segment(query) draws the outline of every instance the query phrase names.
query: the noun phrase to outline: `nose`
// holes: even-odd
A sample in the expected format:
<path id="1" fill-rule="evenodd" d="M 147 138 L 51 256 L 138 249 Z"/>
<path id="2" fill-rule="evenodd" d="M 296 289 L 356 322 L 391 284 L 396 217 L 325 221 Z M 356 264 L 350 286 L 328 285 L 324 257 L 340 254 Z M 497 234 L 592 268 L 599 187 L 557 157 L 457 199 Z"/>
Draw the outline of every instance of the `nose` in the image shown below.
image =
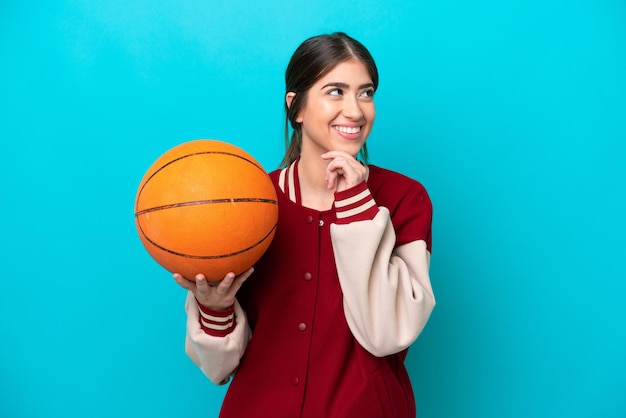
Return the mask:
<path id="1" fill-rule="evenodd" d="M 344 116 L 354 120 L 360 120 L 363 116 L 363 112 L 361 106 L 357 97 L 351 96 L 347 95 L 349 96 L 345 96 L 343 111 Z"/>

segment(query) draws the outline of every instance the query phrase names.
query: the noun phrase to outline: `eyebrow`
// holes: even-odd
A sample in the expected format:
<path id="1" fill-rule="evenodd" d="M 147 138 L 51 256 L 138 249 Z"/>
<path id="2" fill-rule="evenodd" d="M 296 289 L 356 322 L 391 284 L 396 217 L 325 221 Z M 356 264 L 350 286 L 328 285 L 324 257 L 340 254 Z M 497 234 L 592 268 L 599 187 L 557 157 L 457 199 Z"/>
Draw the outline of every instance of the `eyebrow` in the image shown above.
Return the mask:
<path id="1" fill-rule="evenodd" d="M 336 87 L 344 89 L 346 89 L 350 87 L 348 84 L 339 82 L 330 82 L 332 83 L 328 83 L 320 89 L 324 89 L 328 87 Z M 362 85 L 358 86 L 359 91 L 360 89 L 369 88 L 374 88 L 374 84 L 372 83 L 367 83 Z"/>

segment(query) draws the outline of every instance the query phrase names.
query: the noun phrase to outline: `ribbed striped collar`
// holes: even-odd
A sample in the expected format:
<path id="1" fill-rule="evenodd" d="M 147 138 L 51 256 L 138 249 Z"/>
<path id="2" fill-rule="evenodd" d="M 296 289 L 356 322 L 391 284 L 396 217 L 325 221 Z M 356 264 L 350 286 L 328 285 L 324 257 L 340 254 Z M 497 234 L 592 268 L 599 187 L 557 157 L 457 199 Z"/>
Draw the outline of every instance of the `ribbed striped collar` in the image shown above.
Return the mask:
<path id="1" fill-rule="evenodd" d="M 298 168 L 299 158 L 293 162 L 293 163 L 281 170 L 278 183 L 279 187 L 283 193 L 288 196 L 291 201 L 297 204 L 301 204 L 301 197 L 299 179 L 298 172 Z"/>

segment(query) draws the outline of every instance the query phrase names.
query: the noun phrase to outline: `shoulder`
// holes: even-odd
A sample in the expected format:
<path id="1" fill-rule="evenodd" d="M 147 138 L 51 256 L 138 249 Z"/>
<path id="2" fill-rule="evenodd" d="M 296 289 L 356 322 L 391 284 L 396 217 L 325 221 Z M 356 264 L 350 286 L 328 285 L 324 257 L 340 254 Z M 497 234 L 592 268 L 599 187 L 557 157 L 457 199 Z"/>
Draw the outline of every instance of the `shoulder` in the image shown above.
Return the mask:
<path id="1" fill-rule="evenodd" d="M 385 207 L 389 210 L 392 222 L 397 235 L 397 243 L 401 244 L 420 239 L 425 240 L 430 251 L 431 243 L 432 203 L 425 187 L 418 181 L 400 173 L 370 165 L 370 173 L 367 183 L 377 205 Z"/>
<path id="2" fill-rule="evenodd" d="M 269 176 L 274 185 L 277 191 L 278 191 L 284 188 L 282 187 L 281 186 L 281 177 L 283 177 L 283 184 L 284 182 L 285 169 L 284 168 L 280 168 L 272 171 L 268 173 Z"/>
<path id="3" fill-rule="evenodd" d="M 369 165 L 370 175 L 368 182 L 377 183 L 375 184 L 393 182 L 400 186 L 412 187 L 425 190 L 424 186 L 418 181 L 412 178 L 398 172 L 387 169 L 374 165 Z"/>
<path id="4" fill-rule="evenodd" d="M 282 168 L 278 168 L 280 169 L 276 169 L 268 173 L 269 177 L 275 182 L 277 181 L 279 177 L 282 170 Z"/>
<path id="5" fill-rule="evenodd" d="M 424 205 L 431 206 L 430 198 L 426 189 L 422 183 L 403 174 L 376 166 L 370 165 L 369 167 L 370 173 L 367 181 L 369 189 L 378 203 L 384 206 L 408 199 L 412 200 L 416 203 L 420 203 Z"/>
<path id="6" fill-rule="evenodd" d="M 278 168 L 274 170 L 270 172 L 269 171 L 269 176 L 273 178 L 277 178 L 280 174 L 280 172 L 284 169 L 282 168 Z"/>

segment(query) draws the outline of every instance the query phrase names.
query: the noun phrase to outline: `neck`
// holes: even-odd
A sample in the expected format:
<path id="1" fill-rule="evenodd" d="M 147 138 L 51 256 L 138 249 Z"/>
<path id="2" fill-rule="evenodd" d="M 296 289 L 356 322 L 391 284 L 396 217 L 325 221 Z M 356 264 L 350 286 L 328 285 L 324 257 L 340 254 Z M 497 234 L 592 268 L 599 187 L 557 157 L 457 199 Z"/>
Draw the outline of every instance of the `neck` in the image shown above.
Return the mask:
<path id="1" fill-rule="evenodd" d="M 334 201 L 334 189 L 328 189 L 327 184 L 325 179 L 328 162 L 319 157 L 303 154 L 300 158 L 298 166 L 298 171 L 300 186 L 300 192 L 303 206 L 322 211 L 330 209 Z"/>

